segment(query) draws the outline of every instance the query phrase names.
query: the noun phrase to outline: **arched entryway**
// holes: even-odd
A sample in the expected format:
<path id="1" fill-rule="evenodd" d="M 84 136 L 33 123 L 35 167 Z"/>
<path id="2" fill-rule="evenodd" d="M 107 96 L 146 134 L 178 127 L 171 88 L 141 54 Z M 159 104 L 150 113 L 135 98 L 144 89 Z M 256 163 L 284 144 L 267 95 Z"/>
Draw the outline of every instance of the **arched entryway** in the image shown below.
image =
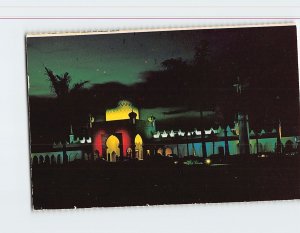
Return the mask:
<path id="1" fill-rule="evenodd" d="M 171 156 L 169 155 L 173 154 L 173 152 L 171 148 L 169 147 L 168 146 L 165 150 L 165 155 L 167 156 Z"/>
<path id="2" fill-rule="evenodd" d="M 109 157 L 106 159 L 112 162 L 116 162 L 118 156 L 119 158 L 120 154 L 120 150 L 119 146 L 120 142 L 118 138 L 116 136 L 112 135 L 110 136 L 109 136 L 106 142 L 107 150 L 107 156 Z"/>
<path id="3" fill-rule="evenodd" d="M 43 164 L 44 162 L 44 158 L 41 154 L 39 157 L 39 164 Z"/>
<path id="4" fill-rule="evenodd" d="M 157 151 L 157 155 L 163 155 L 163 149 L 161 148 L 160 147 Z"/>
<path id="5" fill-rule="evenodd" d="M 140 159 L 139 160 L 143 159 L 143 142 L 142 138 L 138 133 L 135 138 L 135 148 L 136 158 Z"/>

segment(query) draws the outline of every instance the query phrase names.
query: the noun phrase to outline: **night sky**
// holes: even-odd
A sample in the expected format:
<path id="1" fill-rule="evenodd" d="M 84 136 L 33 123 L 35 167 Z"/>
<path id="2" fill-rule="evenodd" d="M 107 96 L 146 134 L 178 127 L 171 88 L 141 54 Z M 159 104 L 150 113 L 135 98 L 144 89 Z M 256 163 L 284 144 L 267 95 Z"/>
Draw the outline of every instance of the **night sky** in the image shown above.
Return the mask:
<path id="1" fill-rule="evenodd" d="M 80 100 L 86 106 L 85 110 L 101 117 L 107 107 L 112 107 L 121 99 L 129 99 L 141 109 L 143 118 L 153 114 L 162 122 L 162 126 L 167 127 L 175 122 L 182 127 L 191 123 L 193 118 L 196 125 L 200 110 L 204 112 L 204 116 L 208 119 L 205 124 L 215 126 L 231 118 L 234 122 L 234 114 L 242 102 L 248 113 L 252 127 L 271 127 L 278 115 L 288 128 L 295 128 L 298 123 L 299 103 L 296 26 L 284 26 L 279 27 L 267 27 L 201 30 L 115 34 L 74 36 L 40 37 L 27 37 L 27 67 L 30 84 L 29 93 L 29 102 L 31 114 L 31 126 L 38 128 L 42 127 L 41 117 L 52 119 L 51 111 L 55 108 L 51 102 L 55 95 L 51 90 L 50 85 L 45 74 L 45 66 L 51 69 L 54 73 L 59 75 L 68 72 L 72 78 L 71 86 L 77 82 L 87 80 L 85 93 Z M 195 53 L 204 40 L 208 46 L 208 53 L 205 64 L 198 64 L 195 60 Z M 233 86 L 236 82 L 239 75 L 241 81 L 247 85 L 243 98 L 238 100 Z M 163 62 L 170 59 L 176 65 L 165 67 Z M 187 128 L 193 128 L 190 124 Z M 179 123 L 176 119 L 181 119 Z"/>
<path id="2" fill-rule="evenodd" d="M 181 57 L 185 59 L 189 59 L 193 57 L 194 49 L 199 39 L 214 38 L 206 33 L 193 32 L 189 31 L 184 33 L 180 32 L 164 32 L 142 33 L 118 34 L 88 36 L 50 37 L 28 38 L 27 42 L 28 54 L 28 71 L 30 78 L 30 84 L 29 95 L 53 95 L 49 88 L 49 84 L 43 75 L 45 72 L 44 65 L 50 68 L 58 74 L 61 74 L 67 71 L 71 74 L 74 83 L 83 80 L 89 80 L 91 84 L 95 84 L 111 82 L 119 82 L 123 84 L 129 85 L 142 81 L 140 75 L 144 71 L 160 69 L 160 63 L 167 59 Z"/>

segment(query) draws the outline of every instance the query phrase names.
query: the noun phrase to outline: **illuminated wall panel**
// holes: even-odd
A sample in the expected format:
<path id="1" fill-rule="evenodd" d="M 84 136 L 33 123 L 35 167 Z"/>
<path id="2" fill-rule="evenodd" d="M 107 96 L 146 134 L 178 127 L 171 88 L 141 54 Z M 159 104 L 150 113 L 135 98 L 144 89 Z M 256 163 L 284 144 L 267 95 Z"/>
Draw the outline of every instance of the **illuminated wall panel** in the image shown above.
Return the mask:
<path id="1" fill-rule="evenodd" d="M 42 157 L 44 162 L 47 155 L 50 159 L 50 164 L 51 162 L 51 158 L 53 155 L 55 163 L 58 163 L 60 160 L 60 164 L 64 163 L 63 162 L 63 153 L 62 151 L 58 151 L 54 152 L 48 151 L 50 152 L 35 153 L 31 153 L 31 161 L 32 159 L 32 162 L 34 157 L 38 158 Z M 68 160 L 69 162 L 80 159 L 82 158 L 82 154 L 83 155 L 81 150 L 77 150 L 75 151 L 66 151 L 67 157 L 68 155 Z M 59 157 L 60 157 L 60 159 L 56 159 Z"/>
<path id="2" fill-rule="evenodd" d="M 177 144 L 171 144 L 173 145 L 168 145 L 168 147 L 170 147 L 172 151 L 172 153 L 178 155 L 177 146 Z"/>
<path id="3" fill-rule="evenodd" d="M 231 140 L 233 141 L 228 141 L 229 150 L 229 154 L 231 155 L 235 155 L 239 153 L 238 150 L 238 145 L 239 141 L 237 140 Z"/>
<path id="4" fill-rule="evenodd" d="M 273 152 L 275 151 L 275 147 L 277 139 L 275 138 L 262 138 L 264 139 L 259 139 L 259 143 L 261 143 L 263 148 L 262 147 L 262 151 L 259 152 Z"/>
<path id="5" fill-rule="evenodd" d="M 287 141 L 291 141 L 292 142 L 294 147 L 295 147 L 295 145 L 296 141 L 297 141 L 295 136 L 291 136 L 293 137 L 282 137 L 281 140 L 282 144 L 285 146 Z"/>
<path id="6" fill-rule="evenodd" d="M 225 142 L 223 141 L 218 141 L 216 142 L 215 143 L 215 154 L 219 154 L 222 149 L 221 149 L 222 147 L 225 154 Z"/>
<path id="7" fill-rule="evenodd" d="M 206 142 L 206 148 L 207 156 L 209 156 L 213 154 L 213 143 L 211 142 Z M 215 154 L 216 152 L 216 148 L 214 152 Z M 202 147 L 201 148 L 202 150 Z"/>
<path id="8" fill-rule="evenodd" d="M 189 146 L 189 154 L 191 155 L 198 156 L 198 157 L 202 156 L 202 150 L 201 143 L 190 143 Z"/>
<path id="9" fill-rule="evenodd" d="M 102 156 L 102 148 L 103 150 L 102 141 L 102 135 L 106 134 L 105 133 L 105 131 L 103 130 L 99 130 L 96 134 L 93 140 L 93 151 L 97 151 L 96 150 L 100 153 L 98 154 Z"/>
<path id="10" fill-rule="evenodd" d="M 178 156 L 181 158 L 187 155 L 187 145 L 185 144 L 180 144 L 178 145 L 178 149 L 179 151 Z"/>

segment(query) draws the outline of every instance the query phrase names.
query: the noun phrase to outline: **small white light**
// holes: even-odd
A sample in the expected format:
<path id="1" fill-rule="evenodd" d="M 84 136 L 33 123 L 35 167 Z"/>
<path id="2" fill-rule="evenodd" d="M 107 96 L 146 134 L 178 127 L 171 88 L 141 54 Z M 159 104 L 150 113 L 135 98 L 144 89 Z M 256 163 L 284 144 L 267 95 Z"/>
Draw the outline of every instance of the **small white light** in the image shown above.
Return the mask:
<path id="1" fill-rule="evenodd" d="M 210 165 L 211 163 L 211 161 L 208 157 L 206 160 L 205 158 L 205 163 L 206 165 Z"/>

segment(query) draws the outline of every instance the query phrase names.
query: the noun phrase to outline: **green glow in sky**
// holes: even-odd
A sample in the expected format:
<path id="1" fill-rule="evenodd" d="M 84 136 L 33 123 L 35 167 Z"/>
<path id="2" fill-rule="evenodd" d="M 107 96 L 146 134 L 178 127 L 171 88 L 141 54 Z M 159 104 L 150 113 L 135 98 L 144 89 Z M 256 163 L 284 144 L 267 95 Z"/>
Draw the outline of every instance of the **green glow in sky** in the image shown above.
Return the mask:
<path id="1" fill-rule="evenodd" d="M 51 95 L 49 84 L 46 78 L 45 73 L 44 66 L 49 68 L 59 75 L 68 72 L 72 78 L 72 84 L 82 80 L 86 80 L 90 81 L 90 85 L 97 83 L 118 82 L 128 85 L 141 81 L 140 76 L 141 72 L 160 69 L 160 63 L 164 60 L 173 57 L 180 57 L 189 58 L 193 56 L 194 43 L 191 39 L 188 44 L 183 42 L 180 34 L 176 35 L 167 34 L 162 32 L 162 33 L 113 34 L 109 35 L 83 36 L 27 38 L 27 50 L 28 72 L 30 83 L 29 95 Z M 177 44 L 177 40 L 181 42 Z"/>

